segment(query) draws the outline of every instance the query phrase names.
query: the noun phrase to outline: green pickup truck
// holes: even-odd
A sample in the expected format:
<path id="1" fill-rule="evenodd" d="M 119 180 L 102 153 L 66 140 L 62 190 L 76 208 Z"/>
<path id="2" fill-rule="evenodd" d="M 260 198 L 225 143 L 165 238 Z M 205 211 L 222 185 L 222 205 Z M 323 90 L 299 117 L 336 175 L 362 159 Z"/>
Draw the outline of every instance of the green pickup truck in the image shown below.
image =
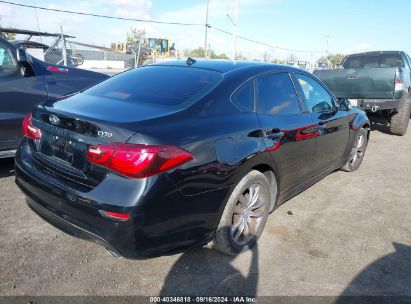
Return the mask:
<path id="1" fill-rule="evenodd" d="M 382 51 L 378 52 L 370 52 L 348 55 L 341 63 L 342 69 L 324 70 L 315 70 L 314 74 L 322 80 L 335 95 L 338 98 L 345 98 L 350 100 L 353 106 L 356 106 L 368 112 L 375 112 L 379 111 L 383 113 L 389 122 L 391 133 L 397 135 L 405 135 L 409 123 L 411 108 L 411 58 L 405 52 L 399 51 Z"/>

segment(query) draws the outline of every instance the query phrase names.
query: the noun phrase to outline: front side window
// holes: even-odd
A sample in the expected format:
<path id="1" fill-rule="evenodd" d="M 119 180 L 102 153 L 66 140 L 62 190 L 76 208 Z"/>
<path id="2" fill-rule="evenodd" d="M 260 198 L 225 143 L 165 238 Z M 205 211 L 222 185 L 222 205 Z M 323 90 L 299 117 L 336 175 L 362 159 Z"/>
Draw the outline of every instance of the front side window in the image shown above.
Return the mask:
<path id="1" fill-rule="evenodd" d="M 213 89 L 219 82 L 222 78 L 221 73 L 203 69 L 167 66 L 147 66 L 117 75 L 85 91 L 84 94 L 126 102 L 167 107 L 172 107 L 190 104 Z"/>
<path id="2" fill-rule="evenodd" d="M 321 84 L 311 77 L 299 74 L 296 74 L 296 77 L 302 89 L 309 108 L 310 112 L 317 113 L 327 112 L 333 110 L 334 108 L 333 98 L 325 89 Z"/>
<path id="3" fill-rule="evenodd" d="M 296 114 L 300 113 L 300 108 L 297 96 L 292 82 L 288 73 L 277 73 L 259 77 L 257 80 L 257 112 L 270 115 L 283 115 Z"/>
<path id="4" fill-rule="evenodd" d="M 17 67 L 17 63 L 12 55 L 11 50 L 4 44 L 0 42 L 0 76 L 9 74 L 15 72 Z"/>

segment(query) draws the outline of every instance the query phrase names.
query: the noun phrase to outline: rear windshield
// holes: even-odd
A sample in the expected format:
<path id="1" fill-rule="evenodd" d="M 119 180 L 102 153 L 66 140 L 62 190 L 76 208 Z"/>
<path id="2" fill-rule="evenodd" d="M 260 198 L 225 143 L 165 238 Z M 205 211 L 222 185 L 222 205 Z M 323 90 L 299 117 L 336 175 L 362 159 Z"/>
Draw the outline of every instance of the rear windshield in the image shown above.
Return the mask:
<path id="1" fill-rule="evenodd" d="M 343 64 L 344 68 L 387 68 L 404 67 L 403 61 L 400 54 L 366 54 L 364 55 L 354 55 L 347 58 Z"/>
<path id="2" fill-rule="evenodd" d="M 171 107 L 193 102 L 204 94 L 208 92 L 222 79 L 222 75 L 217 72 L 208 70 L 185 67 L 161 66 L 145 66 L 119 75 L 105 81 L 85 91 L 85 94 L 135 103 L 151 104 Z"/>

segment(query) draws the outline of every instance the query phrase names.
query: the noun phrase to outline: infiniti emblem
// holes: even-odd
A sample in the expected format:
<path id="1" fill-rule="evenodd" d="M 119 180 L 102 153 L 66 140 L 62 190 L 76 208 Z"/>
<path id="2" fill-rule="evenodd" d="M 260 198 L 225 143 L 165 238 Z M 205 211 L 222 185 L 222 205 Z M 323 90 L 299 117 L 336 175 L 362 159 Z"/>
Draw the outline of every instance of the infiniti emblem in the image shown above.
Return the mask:
<path id="1" fill-rule="evenodd" d="M 60 121 L 60 120 L 57 116 L 53 115 L 50 115 L 49 118 L 50 123 L 54 125 L 58 125 Z"/>

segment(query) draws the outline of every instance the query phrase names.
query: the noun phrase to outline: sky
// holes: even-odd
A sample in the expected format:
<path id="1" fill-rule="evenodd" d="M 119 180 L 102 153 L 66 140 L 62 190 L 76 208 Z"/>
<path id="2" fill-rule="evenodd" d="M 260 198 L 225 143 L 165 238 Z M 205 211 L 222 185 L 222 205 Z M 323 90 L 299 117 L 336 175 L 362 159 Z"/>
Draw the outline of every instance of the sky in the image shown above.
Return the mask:
<path id="1" fill-rule="evenodd" d="M 272 58 L 285 59 L 292 54 L 301 60 L 315 60 L 325 54 L 327 49 L 326 36 L 330 36 L 328 49 L 330 53 L 341 53 L 346 54 L 355 52 L 377 50 L 403 50 L 411 54 L 411 45 L 410 41 L 411 25 L 409 14 L 411 10 L 411 1 L 407 0 L 240 0 L 238 27 L 238 34 L 270 45 L 294 50 L 292 51 L 269 47 L 238 39 L 236 51 L 246 57 L 260 59 L 265 52 Z M 154 37 L 167 37 L 176 44 L 176 48 L 180 50 L 197 48 L 204 45 L 206 0 L 26 0 L 9 0 L 12 2 L 45 7 L 122 17 L 164 21 L 203 24 L 195 26 L 161 25 L 150 23 L 114 20 L 39 10 L 31 9 L 0 3 L 1 25 L 39 31 L 58 32 L 61 25 L 65 33 L 76 37 L 76 41 L 110 47 L 111 42 L 125 41 L 126 35 L 130 28 L 145 29 L 148 35 Z M 209 24 L 229 32 L 233 31 L 232 23 L 227 15 L 234 19 L 234 0 L 210 0 L 209 13 Z M 210 47 L 218 53 L 232 54 L 232 36 L 210 29 L 208 42 Z"/>

